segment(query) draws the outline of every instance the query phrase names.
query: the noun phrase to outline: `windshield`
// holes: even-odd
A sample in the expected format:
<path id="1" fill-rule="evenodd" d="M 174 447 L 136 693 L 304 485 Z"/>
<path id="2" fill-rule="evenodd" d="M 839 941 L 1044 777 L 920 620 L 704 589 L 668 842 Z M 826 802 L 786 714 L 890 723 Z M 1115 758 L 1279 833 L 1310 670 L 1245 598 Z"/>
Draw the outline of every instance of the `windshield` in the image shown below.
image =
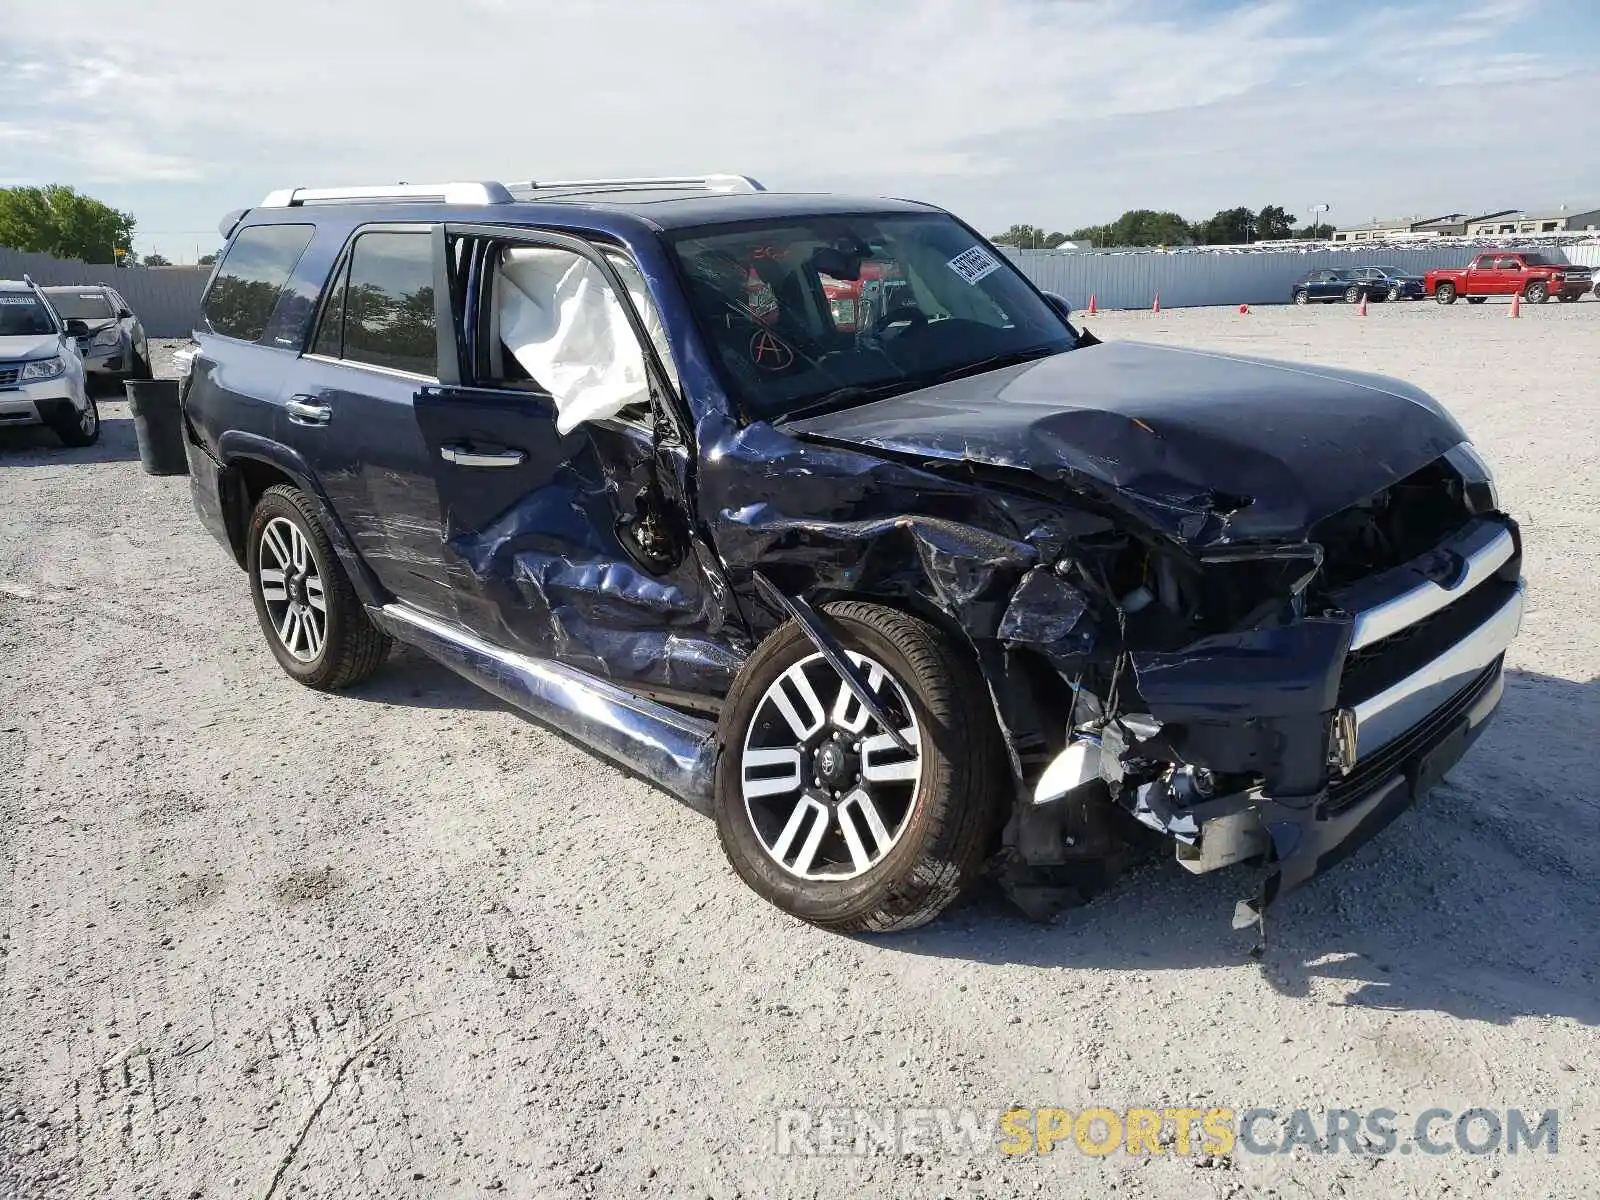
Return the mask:
<path id="1" fill-rule="evenodd" d="M 47 335 L 58 331 L 48 309 L 32 293 L 0 293 L 0 337 Z"/>
<path id="2" fill-rule="evenodd" d="M 62 319 L 80 319 L 88 321 L 106 320 L 112 318 L 114 314 L 109 301 L 104 294 L 95 292 L 47 291 L 46 295 Z"/>
<path id="3" fill-rule="evenodd" d="M 749 419 L 774 420 L 807 408 L 855 403 L 869 397 L 923 386 L 940 378 L 1072 349 L 1077 334 L 1011 265 L 954 220 L 936 213 L 791 218 L 684 232 L 670 241 L 688 288 L 690 306 L 721 367 L 724 381 Z"/>

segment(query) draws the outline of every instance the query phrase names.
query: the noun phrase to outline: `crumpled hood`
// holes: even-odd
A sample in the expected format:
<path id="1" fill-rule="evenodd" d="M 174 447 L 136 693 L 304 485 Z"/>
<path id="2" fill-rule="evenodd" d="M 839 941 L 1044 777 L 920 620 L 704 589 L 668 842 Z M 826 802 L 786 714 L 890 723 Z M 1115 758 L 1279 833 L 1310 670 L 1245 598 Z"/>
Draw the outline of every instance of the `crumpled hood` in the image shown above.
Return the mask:
<path id="1" fill-rule="evenodd" d="M 20 335 L 0 337 L 0 362 L 5 362 L 55 356 L 59 351 L 58 335 L 52 333 L 44 335 Z"/>
<path id="2" fill-rule="evenodd" d="M 1414 472 L 1465 439 L 1462 429 L 1436 402 L 1415 387 L 1381 376 L 1217 353 L 1128 342 L 1109 342 L 784 425 L 789 433 L 929 461 L 962 461 L 1021 470 L 1089 494 L 1190 545 L 1301 540 L 1313 524 Z"/>

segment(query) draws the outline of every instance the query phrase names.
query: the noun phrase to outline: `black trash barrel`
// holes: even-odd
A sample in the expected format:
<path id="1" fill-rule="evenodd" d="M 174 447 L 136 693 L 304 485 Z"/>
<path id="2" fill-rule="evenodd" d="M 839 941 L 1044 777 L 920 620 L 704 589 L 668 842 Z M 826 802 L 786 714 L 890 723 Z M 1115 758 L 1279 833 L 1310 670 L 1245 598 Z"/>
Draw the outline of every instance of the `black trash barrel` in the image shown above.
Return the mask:
<path id="1" fill-rule="evenodd" d="M 134 423 L 141 465 L 146 473 L 154 475 L 176 475 L 188 472 L 178 381 L 169 379 L 125 381 L 125 387 Z"/>

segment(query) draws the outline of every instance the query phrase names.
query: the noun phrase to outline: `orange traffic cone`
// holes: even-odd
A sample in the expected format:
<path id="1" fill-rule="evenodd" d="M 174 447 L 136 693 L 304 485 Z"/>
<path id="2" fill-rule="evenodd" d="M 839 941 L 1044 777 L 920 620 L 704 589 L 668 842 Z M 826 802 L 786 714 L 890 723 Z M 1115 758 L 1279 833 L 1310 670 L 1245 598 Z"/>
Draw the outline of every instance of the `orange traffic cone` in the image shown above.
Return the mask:
<path id="1" fill-rule="evenodd" d="M 1368 313 L 1368 297 L 1363 293 L 1359 308 L 1359 315 L 1365 317 Z"/>
<path id="2" fill-rule="evenodd" d="M 1247 303 L 1242 303 L 1239 307 L 1239 313 L 1246 316 L 1250 311 L 1249 307 Z"/>
<path id="3" fill-rule="evenodd" d="M 1161 310 L 1159 290 L 1155 293 L 1152 311 L 1158 314 Z"/>
<path id="4" fill-rule="evenodd" d="M 1087 315 L 1097 315 L 1097 300 L 1095 294 L 1091 293 L 1087 310 Z"/>
<path id="5" fill-rule="evenodd" d="M 1520 317 L 1521 293 L 1514 293 L 1512 305 L 1508 315 L 1513 318 Z"/>

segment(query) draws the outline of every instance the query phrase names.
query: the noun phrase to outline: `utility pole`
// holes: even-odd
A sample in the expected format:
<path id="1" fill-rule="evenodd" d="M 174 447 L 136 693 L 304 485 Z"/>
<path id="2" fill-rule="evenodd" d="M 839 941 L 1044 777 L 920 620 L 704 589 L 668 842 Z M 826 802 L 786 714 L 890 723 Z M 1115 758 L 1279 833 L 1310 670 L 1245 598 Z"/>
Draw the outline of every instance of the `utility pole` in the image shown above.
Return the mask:
<path id="1" fill-rule="evenodd" d="M 1325 216 L 1330 210 L 1331 206 L 1325 203 L 1310 205 L 1310 210 L 1313 216 L 1312 225 L 1312 232 L 1313 238 L 1317 238 L 1320 229 L 1323 223 L 1321 217 Z"/>

